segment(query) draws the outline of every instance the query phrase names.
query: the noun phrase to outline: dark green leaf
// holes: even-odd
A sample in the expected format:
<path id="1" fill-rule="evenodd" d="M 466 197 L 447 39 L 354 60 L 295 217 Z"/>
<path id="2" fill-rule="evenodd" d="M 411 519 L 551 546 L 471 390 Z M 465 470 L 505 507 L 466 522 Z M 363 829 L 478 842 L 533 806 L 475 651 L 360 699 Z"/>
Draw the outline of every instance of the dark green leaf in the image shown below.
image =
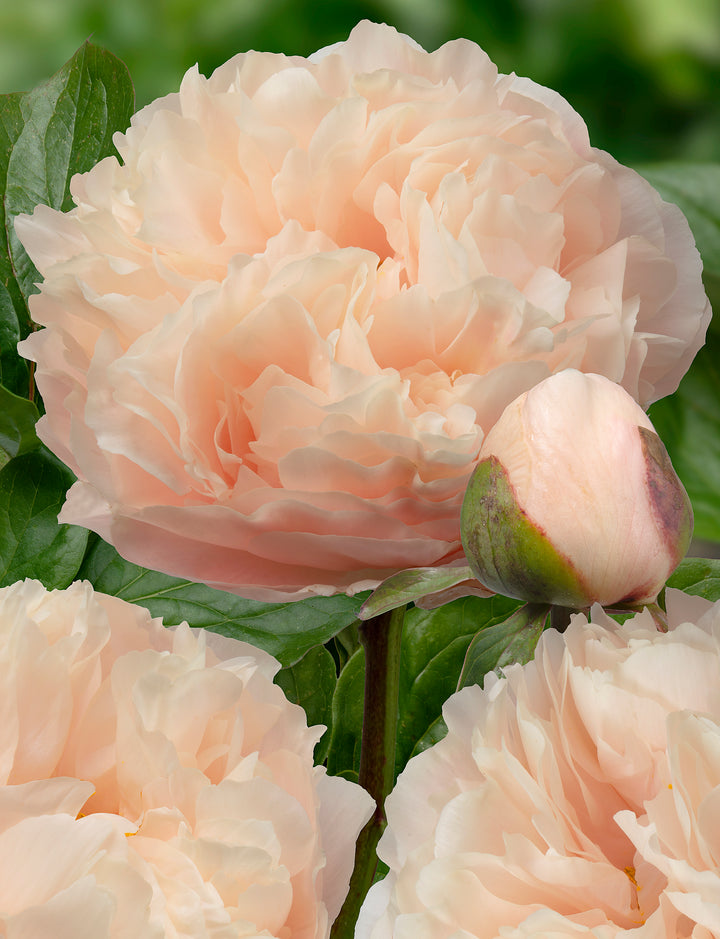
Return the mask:
<path id="1" fill-rule="evenodd" d="M 688 492 L 692 504 L 695 520 L 695 537 L 720 543 L 720 365 L 720 335 L 710 331 L 707 344 L 700 352 L 675 393 L 651 406 L 649 415 L 666 446 L 676 471 Z"/>
<path id="2" fill-rule="evenodd" d="M 440 716 L 432 723 L 426 732 L 416 743 L 410 755 L 412 757 L 440 741 L 447 733 L 447 726 L 442 716 Z"/>
<path id="3" fill-rule="evenodd" d="M 466 580 L 475 580 L 474 576 L 469 566 L 450 568 L 446 567 L 436 568 L 428 567 L 411 569 L 399 572 L 389 577 L 377 587 L 363 605 L 358 617 L 364 620 L 369 619 L 396 608 L 421 599 L 426 596 L 455 586 Z"/>
<path id="4" fill-rule="evenodd" d="M 365 651 L 361 646 L 351 657 L 338 679 L 332 704 L 332 732 L 329 750 L 327 756 L 328 774 L 342 776 L 354 782 L 358 782 L 363 718 Z"/>
<path id="5" fill-rule="evenodd" d="M 289 700 L 303 707 L 307 716 L 309 726 L 320 724 L 326 725 L 327 730 L 316 746 L 314 755 L 316 764 L 323 763 L 327 754 L 330 742 L 332 718 L 332 700 L 337 680 L 335 664 L 332 655 L 321 645 L 309 650 L 295 665 L 283 669 L 275 676 L 275 682 L 282 688 Z"/>
<path id="6" fill-rule="evenodd" d="M 33 403 L 26 399 L 16 395 L 0 385 L 0 448 L 11 458 L 20 455 L 38 447 L 40 443 L 35 432 L 35 424 L 39 416 L 37 409 Z"/>
<path id="7" fill-rule="evenodd" d="M 359 622 L 355 621 L 335 635 L 327 645 L 336 663 L 336 671 L 339 673 L 345 666 L 348 660 L 360 646 L 359 629 Z"/>
<path id="8" fill-rule="evenodd" d="M 499 596 L 486 599 L 473 597 L 463 598 L 431 611 L 411 609 L 406 615 L 402 649 L 400 700 L 400 719 L 398 731 L 396 759 L 396 773 L 402 769 L 420 741 L 441 717 L 442 705 L 456 690 L 467 650 L 472 638 L 481 630 L 503 621 L 519 606 L 518 601 Z M 491 663 L 488 670 L 495 667 L 495 663 Z"/>
<path id="9" fill-rule="evenodd" d="M 11 231 L 14 238 L 13 220 L 6 210 L 6 187 L 8 179 L 8 164 L 14 146 L 24 125 L 21 103 L 25 96 L 20 94 L 0 95 L 0 382 L 15 392 L 26 393 L 29 386 L 28 364 L 16 352 L 16 343 L 29 332 L 29 315 L 26 302 L 16 280 L 10 256 L 9 238 Z"/>
<path id="10" fill-rule="evenodd" d="M 193 627 L 201 627 L 254 644 L 273 655 L 285 666 L 296 664 L 312 647 L 325 642 L 353 621 L 365 595 L 350 597 L 343 595 L 315 598 L 288 604 L 269 604 L 244 599 L 229 593 L 139 567 L 126 561 L 110 546 L 98 539 L 89 552 L 78 575 L 90 581 L 97 590 L 145 606 L 155 616 L 162 617 L 168 626 L 186 621 Z"/>
<path id="11" fill-rule="evenodd" d="M 551 607 L 547 605 L 527 604 L 516 611 L 505 620 L 482 629 L 473 638 L 468 648 L 458 684 L 458 689 L 471 684 L 483 685 L 485 676 L 491 671 L 513 663 L 525 664 L 533 658 L 536 646 L 541 634 L 549 623 Z"/>
<path id="12" fill-rule="evenodd" d="M 720 599 L 720 560 L 714 559 L 692 558 L 686 558 L 670 577 L 667 583 L 668 587 L 679 589 L 687 593 L 700 596 L 714 602 Z"/>
<path id="13" fill-rule="evenodd" d="M 57 524 L 57 516 L 64 501 L 67 489 L 74 479 L 72 473 L 45 448 L 14 458 L 0 470 L 0 585 L 4 586 L 25 578 L 39 579 L 48 589 L 63 588 L 71 583 L 82 561 L 88 538 L 87 530 L 74 526 Z"/>
<path id="14" fill-rule="evenodd" d="M 24 394 L 28 388 L 27 364 L 18 356 L 14 345 L 32 329 L 27 300 L 40 276 L 15 235 L 14 220 L 18 214 L 31 212 L 39 202 L 64 211 L 72 206 L 69 188 L 70 180 L 75 173 L 87 171 L 102 158 L 115 152 L 112 142 L 113 132 L 127 128 L 134 105 L 134 93 L 126 67 L 107 51 L 87 43 L 47 82 L 27 94 L 0 95 L 0 381 L 14 392 Z"/>
<path id="15" fill-rule="evenodd" d="M 134 106 L 134 93 L 126 67 L 110 53 L 86 42 L 65 65 L 47 82 L 21 98 L 20 105 L 23 123 L 7 160 L 5 202 L 8 219 L 10 254 L 18 282 L 25 298 L 32 292 L 37 273 L 10 227 L 10 219 L 21 213 L 31 212 L 38 203 L 58 209 L 67 210 L 73 206 L 70 190 L 70 180 L 77 172 L 86 172 L 105 156 L 115 153 L 112 137 L 114 131 L 127 128 Z"/>

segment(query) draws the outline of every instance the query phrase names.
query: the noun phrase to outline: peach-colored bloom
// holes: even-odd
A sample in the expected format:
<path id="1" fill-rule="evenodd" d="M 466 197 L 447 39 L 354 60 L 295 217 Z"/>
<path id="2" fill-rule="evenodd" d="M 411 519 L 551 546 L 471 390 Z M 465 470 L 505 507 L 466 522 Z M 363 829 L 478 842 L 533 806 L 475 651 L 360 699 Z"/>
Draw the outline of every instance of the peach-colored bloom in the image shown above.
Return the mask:
<path id="1" fill-rule="evenodd" d="M 87 582 L 49 593 L 37 582 L 27 581 L 0 590 L 0 891 L 0 932 L 9 936 L 99 937 L 207 937 L 274 936 L 284 939 L 325 939 L 347 891 L 357 834 L 371 812 L 371 799 L 361 788 L 313 766 L 312 751 L 320 730 L 308 729 L 302 709 L 289 703 L 272 678 L 278 667 L 276 660 L 246 644 L 182 626 L 168 631 L 144 609 L 95 592 Z"/>
<path id="2" fill-rule="evenodd" d="M 550 629 L 543 634 L 532 663 L 507 667 L 503 678 L 489 673 L 483 689 L 468 686 L 449 699 L 443 710 L 449 733 L 442 741 L 411 760 L 387 802 L 389 824 L 377 852 L 391 869 L 386 879 L 371 889 L 360 916 L 356 939 L 519 939 L 582 936 L 604 939 L 625 934 L 641 939 L 705 939 L 720 936 L 720 848 L 717 810 L 720 788 L 720 605 L 668 590 L 669 632 L 660 633 L 647 610 L 619 626 L 594 606 L 591 621 L 576 613 L 564 635 Z"/>
<path id="3" fill-rule="evenodd" d="M 65 216 L 42 206 L 16 230 L 46 282 L 31 304 L 34 319 L 45 328 L 21 344 L 22 353 L 38 363 L 37 378 L 47 409 L 38 433 L 77 474 L 61 519 L 92 528 L 134 562 L 267 601 L 359 590 L 407 567 L 444 565 L 461 557 L 458 510 L 484 434 L 513 398 L 556 370 L 570 366 L 608 376 L 644 405 L 674 390 L 704 338 L 710 311 L 700 280 L 700 261 L 684 218 L 639 176 L 590 146 L 583 121 L 559 95 L 515 75 L 501 75 L 475 43 L 458 40 L 430 54 L 389 27 L 363 22 L 346 40 L 307 59 L 251 52 L 232 59 L 207 79 L 190 69 L 179 90 L 142 110 L 116 142 L 124 164 L 109 158 L 71 183 L 76 208 Z"/>
<path id="4" fill-rule="evenodd" d="M 646 414 L 622 387 L 601 376 L 567 369 L 548 378 L 510 403 L 483 441 L 479 461 L 468 487 L 462 511 L 461 534 L 469 564 L 479 581 L 495 591 L 520 599 L 588 609 L 594 601 L 604 605 L 652 602 L 688 549 L 694 520 L 690 502 L 665 449 Z"/>

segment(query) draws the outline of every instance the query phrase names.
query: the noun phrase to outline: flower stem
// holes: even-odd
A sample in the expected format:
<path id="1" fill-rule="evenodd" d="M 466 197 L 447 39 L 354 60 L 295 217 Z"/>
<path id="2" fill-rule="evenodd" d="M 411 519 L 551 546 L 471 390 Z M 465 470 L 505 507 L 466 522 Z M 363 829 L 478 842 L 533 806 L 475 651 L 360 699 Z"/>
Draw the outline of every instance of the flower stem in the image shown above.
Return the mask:
<path id="1" fill-rule="evenodd" d="M 385 798 L 393 787 L 398 710 L 401 637 L 405 610 L 404 605 L 361 623 L 359 629 L 360 640 L 365 652 L 364 700 L 359 782 L 376 801 L 375 812 L 360 834 L 356 845 L 355 864 L 346 900 L 331 930 L 331 939 L 352 939 L 361 904 L 372 883 L 377 865 L 376 847 L 386 823 L 384 807 Z"/>
<path id="2" fill-rule="evenodd" d="M 551 607 L 550 620 L 551 627 L 561 632 L 565 632 L 570 623 L 571 614 L 576 611 L 570 608 L 554 605 Z"/>

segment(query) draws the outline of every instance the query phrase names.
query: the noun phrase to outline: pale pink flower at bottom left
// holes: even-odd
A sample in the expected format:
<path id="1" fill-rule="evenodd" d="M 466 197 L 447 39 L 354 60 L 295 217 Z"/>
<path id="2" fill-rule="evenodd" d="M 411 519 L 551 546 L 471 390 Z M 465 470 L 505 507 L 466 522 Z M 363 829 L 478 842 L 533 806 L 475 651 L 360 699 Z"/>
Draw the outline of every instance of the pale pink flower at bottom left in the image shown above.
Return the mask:
<path id="1" fill-rule="evenodd" d="M 280 666 L 269 655 L 244 643 L 188 628 L 167 629 L 142 608 L 95 592 L 87 582 L 49 593 L 38 582 L 26 581 L 0 590 L 0 932 L 7 937 L 70 939 L 275 936 L 279 939 L 320 939 L 327 936 L 346 893 L 353 862 L 356 837 L 374 807 L 363 789 L 313 766 L 312 754 L 321 730 L 308 727 L 302 709 L 290 703 L 271 679 Z"/>

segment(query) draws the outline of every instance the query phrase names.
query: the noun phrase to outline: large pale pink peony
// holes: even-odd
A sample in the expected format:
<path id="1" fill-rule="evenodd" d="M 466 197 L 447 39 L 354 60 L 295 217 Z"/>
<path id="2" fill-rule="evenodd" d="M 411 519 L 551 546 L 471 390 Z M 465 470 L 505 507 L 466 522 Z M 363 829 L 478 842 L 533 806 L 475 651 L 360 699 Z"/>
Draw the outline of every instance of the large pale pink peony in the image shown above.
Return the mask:
<path id="1" fill-rule="evenodd" d="M 552 372 L 569 366 L 604 375 L 625 387 L 643 406 L 674 390 L 704 338 L 709 312 L 693 240 L 680 210 L 663 202 L 645 180 L 589 145 L 586 126 L 564 99 L 526 79 L 500 74 L 476 44 L 457 40 L 430 54 L 389 27 L 363 22 L 346 40 L 307 59 L 251 52 L 232 59 L 207 79 L 190 69 L 179 90 L 142 110 L 116 142 L 123 162 L 108 158 L 71 184 L 76 208 L 65 216 L 44 207 L 17 221 L 17 232 L 45 280 L 31 312 L 43 329 L 20 345 L 23 354 L 34 361 L 47 412 L 39 426 L 40 437 L 78 474 L 61 519 L 96 530 L 130 560 L 264 601 L 370 588 L 399 569 L 447 564 L 461 557 L 459 516 L 463 493 L 485 433 L 509 402 Z"/>
<path id="2" fill-rule="evenodd" d="M 564 635 L 552 630 L 543 633 L 532 663 L 507 667 L 504 677 L 486 676 L 485 688 L 467 687 L 449 699 L 444 709 L 449 734 L 439 743 L 411 760 L 387 802 L 389 824 L 377 852 L 391 869 L 387 877 L 370 890 L 361 913 L 356 939 L 537 939 L 584 936 L 607 939 L 625 934 L 640 939 L 711 939 L 720 933 L 720 605 L 668 590 L 669 632 L 660 633 L 647 610 L 618 627 L 596 606 L 591 621 L 577 613 Z"/>
<path id="3" fill-rule="evenodd" d="M 371 799 L 361 788 L 313 766 L 312 752 L 320 730 L 308 729 L 302 708 L 290 704 L 271 678 L 279 666 L 273 658 L 246 644 L 182 627 L 168 631 L 142 608 L 94 592 L 87 582 L 49 593 L 37 582 L 27 581 L 0 590 L 0 934 L 12 937 L 172 939 L 176 937 L 219 939 L 264 936 L 285 939 L 325 939 L 347 891 L 357 834 L 372 811 Z"/>

